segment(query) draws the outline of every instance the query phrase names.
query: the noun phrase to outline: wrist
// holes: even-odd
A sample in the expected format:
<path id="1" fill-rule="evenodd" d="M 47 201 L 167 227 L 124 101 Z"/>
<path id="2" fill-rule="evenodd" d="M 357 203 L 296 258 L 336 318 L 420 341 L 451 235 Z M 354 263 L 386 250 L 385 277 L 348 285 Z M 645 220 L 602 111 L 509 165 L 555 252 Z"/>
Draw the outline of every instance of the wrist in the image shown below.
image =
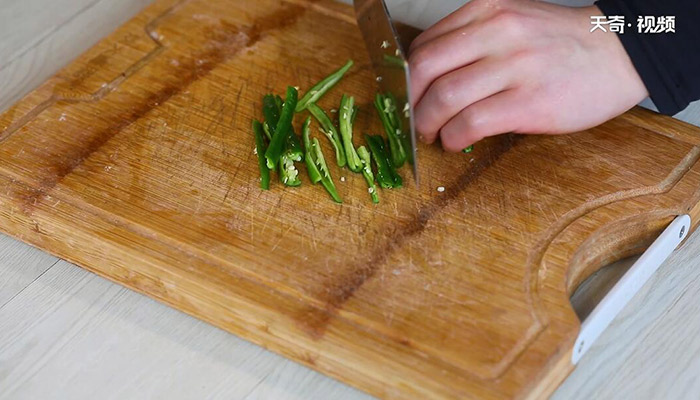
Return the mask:
<path id="1" fill-rule="evenodd" d="M 613 84 L 625 95 L 622 97 L 635 104 L 649 96 L 647 89 L 617 33 L 612 32 L 607 28 L 605 32 L 599 29 L 590 32 L 594 26 L 592 17 L 605 17 L 604 13 L 595 5 L 578 9 L 579 19 L 585 28 L 582 34 L 584 43 L 592 52 L 594 58 L 602 68 L 607 68 L 614 78 Z"/>

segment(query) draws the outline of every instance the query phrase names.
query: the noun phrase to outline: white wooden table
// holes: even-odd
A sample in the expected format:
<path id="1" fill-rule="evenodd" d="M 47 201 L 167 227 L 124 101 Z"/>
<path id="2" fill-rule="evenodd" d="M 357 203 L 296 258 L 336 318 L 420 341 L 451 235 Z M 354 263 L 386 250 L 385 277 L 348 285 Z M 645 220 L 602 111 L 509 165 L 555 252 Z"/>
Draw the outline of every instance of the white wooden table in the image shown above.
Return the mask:
<path id="1" fill-rule="evenodd" d="M 131 291 L 6 236 L 0 235 L 0 399 L 121 399 L 132 398 L 195 399 L 213 398 L 236 399 L 311 399 L 315 398 L 358 399 L 370 397 L 363 393 Z M 700 268 L 700 234 L 695 234 L 660 270 L 619 316 L 553 397 L 557 399 L 624 398 L 645 399 L 672 398 L 700 399 Z M 151 0 L 0 0 L 0 111 L 4 109 L 137 12 Z M 393 0 L 397 18 L 424 27 L 458 6 L 461 0 L 430 1 L 426 0 Z M 678 116 L 700 126 L 700 107 L 695 107 Z M 559 2 L 582 6 L 589 0 Z"/>

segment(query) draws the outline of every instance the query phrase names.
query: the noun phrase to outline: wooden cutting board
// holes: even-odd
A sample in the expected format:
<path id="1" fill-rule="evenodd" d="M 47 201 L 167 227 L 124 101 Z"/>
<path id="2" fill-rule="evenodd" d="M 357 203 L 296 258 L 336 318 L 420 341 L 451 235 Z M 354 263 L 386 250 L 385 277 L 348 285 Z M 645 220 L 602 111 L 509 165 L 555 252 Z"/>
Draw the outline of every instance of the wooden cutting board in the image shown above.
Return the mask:
<path id="1" fill-rule="evenodd" d="M 371 204 L 362 176 L 331 168 L 344 204 L 333 204 L 321 187 L 304 182 L 300 188 L 284 188 L 275 181 L 270 191 L 260 191 L 250 121 L 260 117 L 261 96 L 268 92 L 282 93 L 288 83 L 304 89 L 352 57 L 357 67 L 320 103 L 325 109 L 337 108 L 341 92 L 355 95 L 361 108 L 356 132 L 381 132 L 371 104 L 375 81 L 350 7 L 328 1 L 292 0 L 287 1 L 159 0 L 0 116 L 0 227 L 4 232 L 382 398 L 483 398 L 536 397 L 550 393 L 571 370 L 570 351 L 580 325 L 568 297 L 585 277 L 609 262 L 641 251 L 676 214 L 689 213 L 697 221 L 700 195 L 700 129 L 638 109 L 597 128 L 569 136 L 502 136 L 479 143 L 472 154 L 445 154 L 436 146 L 420 148 L 422 186 L 415 189 L 407 168 L 402 169 L 407 189 L 380 192 L 381 204 Z"/>

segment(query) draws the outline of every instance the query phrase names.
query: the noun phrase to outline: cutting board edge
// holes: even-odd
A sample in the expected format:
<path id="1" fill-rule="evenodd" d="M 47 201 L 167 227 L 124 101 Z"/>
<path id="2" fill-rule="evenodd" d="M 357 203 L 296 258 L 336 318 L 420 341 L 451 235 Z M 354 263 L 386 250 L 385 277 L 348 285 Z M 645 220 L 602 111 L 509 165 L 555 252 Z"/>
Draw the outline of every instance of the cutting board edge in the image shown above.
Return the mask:
<path id="1" fill-rule="evenodd" d="M 176 307 L 179 305 L 164 298 L 159 298 L 157 294 L 150 293 L 143 289 L 118 280 L 98 270 L 94 270 L 90 268 L 85 268 L 97 273 L 110 279 L 121 284 L 125 284 L 134 290 L 144 293 L 151 297 L 158 299 L 158 300 L 181 309 L 181 307 Z M 290 357 L 306 365 L 313 366 L 311 362 L 301 359 L 296 355 L 292 355 L 295 353 L 291 353 Z M 282 346 L 282 350 L 276 350 L 278 353 L 286 354 L 290 351 Z M 189 313 L 188 314 L 194 315 L 198 318 L 203 319 L 209 318 L 207 316 L 203 317 L 203 315 L 194 313 Z M 345 376 L 337 375 L 325 371 L 323 372 L 339 378 L 343 378 L 347 379 Z M 654 128 L 654 132 L 662 133 L 655 129 Z M 251 338 L 246 335 L 242 335 L 249 339 Z M 37 236 L 41 233 L 37 232 Z M 297 1 L 289 1 L 292 2 L 299 2 Z M 675 137 L 675 139 L 682 140 Z M 78 263 L 83 265 L 85 263 Z M 214 325 L 218 325 L 216 322 Z M 43 246 L 44 248 L 47 246 Z"/>
<path id="2" fill-rule="evenodd" d="M 329 357 L 322 363 L 320 342 L 307 336 L 302 330 L 292 332 L 288 339 L 273 334 L 267 325 L 260 327 L 245 319 L 235 320 L 240 313 L 231 313 L 221 309 L 219 313 L 200 312 L 192 307 L 193 302 L 183 302 L 183 297 L 195 301 L 201 301 L 196 292 L 179 291 L 187 296 L 160 293 L 168 282 L 161 279 L 151 282 L 143 270 L 130 269 L 128 274 L 115 273 L 114 267 L 98 268 L 91 266 L 99 262 L 91 259 L 96 254 L 104 250 L 106 245 L 114 245 L 105 241 L 100 242 L 101 246 L 95 246 L 78 253 L 66 250 L 72 246 L 70 238 L 75 237 L 75 231 L 66 232 L 64 237 L 51 237 L 45 230 L 51 228 L 21 211 L 10 215 L 0 212 L 0 227 L 3 233 L 57 257 L 61 258 L 110 281 L 130 289 L 258 345 L 380 398 L 388 398 L 387 394 L 391 392 L 390 398 L 412 398 L 416 395 L 433 398 L 453 398 L 456 393 L 467 393 L 464 386 L 450 387 L 447 383 L 439 385 L 432 381 L 432 390 L 430 385 L 412 383 L 421 381 L 422 374 L 408 368 L 405 375 L 397 377 L 402 382 L 400 391 L 377 378 L 382 374 L 372 373 L 371 369 L 382 363 L 360 361 L 359 365 L 353 364 L 348 365 L 343 357 Z M 470 385 L 476 385 L 472 389 L 479 392 L 487 399 L 491 398 L 496 399 L 501 397 L 493 393 L 488 395 L 490 389 L 473 380 Z M 262 306 L 246 297 L 241 296 L 235 299 L 230 296 L 226 299 L 239 303 L 246 303 L 263 311 Z M 162 262 L 140 259 L 142 265 L 147 264 L 164 271 Z M 4 201 L 13 202 L 12 198 L 0 192 L 0 204 Z M 338 341 L 338 337 L 327 333 L 323 340 Z M 144 256 L 148 258 L 153 256 L 140 252 L 132 252 L 131 256 L 136 257 Z M 347 321 L 339 321 L 353 329 L 359 329 Z M 114 259 L 111 264 L 123 264 L 123 260 Z M 83 236 L 94 233 L 89 230 L 82 230 Z M 277 316 L 287 317 L 277 312 L 265 309 Z M 58 246 L 47 244 L 46 240 L 61 244 Z M 303 341 L 289 345 L 295 339 L 303 339 Z M 220 293 L 214 291 L 210 293 L 220 297 Z M 74 224 L 77 230 L 81 229 L 80 224 Z M 36 216 L 46 217 L 41 211 Z M 143 238 L 137 232 L 128 232 Z M 225 306 L 221 303 L 216 303 L 220 307 Z M 373 353 L 366 349 L 368 355 Z M 330 351 L 322 353 L 330 355 Z M 407 378 L 414 379 L 411 383 Z M 331 344 L 332 348 L 338 344 Z"/>

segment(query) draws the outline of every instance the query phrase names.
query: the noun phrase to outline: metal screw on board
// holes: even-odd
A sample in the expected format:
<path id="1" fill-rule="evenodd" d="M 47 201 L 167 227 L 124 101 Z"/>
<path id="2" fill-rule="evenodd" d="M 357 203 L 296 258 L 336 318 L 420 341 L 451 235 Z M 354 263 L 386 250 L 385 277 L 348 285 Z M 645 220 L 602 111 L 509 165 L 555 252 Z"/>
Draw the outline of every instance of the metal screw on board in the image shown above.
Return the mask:
<path id="1" fill-rule="evenodd" d="M 686 227 L 684 226 L 682 226 L 679 234 L 679 238 L 682 238 L 685 232 Z"/>
<path id="2" fill-rule="evenodd" d="M 578 352 L 580 353 L 582 351 L 584 344 L 585 341 L 581 341 L 578 348 Z"/>

